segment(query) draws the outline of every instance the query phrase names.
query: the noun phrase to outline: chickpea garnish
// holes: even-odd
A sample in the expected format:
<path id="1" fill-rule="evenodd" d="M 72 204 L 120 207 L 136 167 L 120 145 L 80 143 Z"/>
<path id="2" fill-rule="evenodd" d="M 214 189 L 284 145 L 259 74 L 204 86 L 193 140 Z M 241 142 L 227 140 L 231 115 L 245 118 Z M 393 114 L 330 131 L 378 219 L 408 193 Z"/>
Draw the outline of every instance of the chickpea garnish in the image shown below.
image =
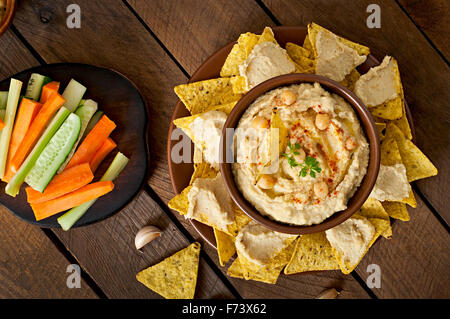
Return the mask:
<path id="1" fill-rule="evenodd" d="M 286 90 L 282 92 L 280 98 L 283 104 L 287 105 L 291 105 L 296 101 L 296 97 L 294 93 L 293 92 L 289 90 Z"/>
<path id="2" fill-rule="evenodd" d="M 345 142 L 345 148 L 348 150 L 352 150 L 356 148 L 357 147 L 357 143 L 356 139 L 352 137 L 348 137 Z"/>
<path id="3" fill-rule="evenodd" d="M 260 177 L 257 183 L 257 186 L 262 189 L 272 189 L 277 180 L 274 176 L 265 174 Z"/>
<path id="4" fill-rule="evenodd" d="M 319 182 L 315 184 L 314 185 L 314 192 L 317 197 L 322 199 L 326 197 L 328 194 L 328 187 L 326 183 L 324 182 Z"/>
<path id="5" fill-rule="evenodd" d="M 253 128 L 258 129 L 265 129 L 269 127 L 269 121 L 262 116 L 257 116 L 253 119 L 252 126 Z"/>
<path id="6" fill-rule="evenodd" d="M 330 118 L 328 114 L 324 113 L 318 113 L 316 116 L 315 123 L 316 127 L 320 130 L 324 130 L 328 128 L 330 122 Z"/>

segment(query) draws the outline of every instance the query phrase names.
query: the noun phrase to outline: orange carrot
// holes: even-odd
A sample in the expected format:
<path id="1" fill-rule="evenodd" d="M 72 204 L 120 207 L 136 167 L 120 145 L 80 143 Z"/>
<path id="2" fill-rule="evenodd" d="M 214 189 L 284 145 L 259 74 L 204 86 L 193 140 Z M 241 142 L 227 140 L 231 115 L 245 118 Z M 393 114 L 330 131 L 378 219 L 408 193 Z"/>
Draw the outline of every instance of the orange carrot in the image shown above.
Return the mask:
<path id="1" fill-rule="evenodd" d="M 61 174 L 55 176 L 53 180 L 49 184 L 43 193 L 37 191 L 30 187 L 26 188 L 28 202 L 32 204 L 36 204 L 51 200 L 62 196 L 72 192 L 88 184 L 93 180 L 94 176 L 88 163 L 85 163 L 63 171 Z"/>
<path id="2" fill-rule="evenodd" d="M 87 185 L 75 191 L 55 199 L 40 203 L 31 205 L 35 215 L 36 221 L 38 221 L 64 211 L 75 207 L 87 202 L 98 198 L 110 192 L 114 189 L 114 184 L 110 181 L 104 181 Z"/>
<path id="3" fill-rule="evenodd" d="M 53 93 L 58 93 L 59 88 L 60 86 L 60 82 L 53 81 L 44 85 L 41 92 L 40 103 L 44 104 L 49 98 Z"/>
<path id="4" fill-rule="evenodd" d="M 5 123 L 0 119 L 0 131 L 5 127 Z"/>
<path id="5" fill-rule="evenodd" d="M 66 168 L 69 168 L 78 165 L 82 163 L 90 163 L 95 154 L 107 139 L 116 126 L 105 114 L 96 125 L 86 137 L 75 153 Z"/>
<path id="6" fill-rule="evenodd" d="M 12 133 L 9 150 L 5 173 L 3 181 L 9 182 L 16 172 L 16 171 L 12 169 L 12 159 L 25 136 L 32 122 L 42 105 L 38 102 L 26 98 L 22 98 L 21 104 L 20 104 L 14 128 Z"/>
<path id="7" fill-rule="evenodd" d="M 94 172 L 98 169 L 99 166 L 110 152 L 117 147 L 117 144 L 110 138 L 108 138 L 97 151 L 93 157 L 90 162 L 90 166 L 93 173 Z"/>
<path id="8" fill-rule="evenodd" d="M 18 171 L 23 162 L 29 154 L 37 141 L 43 132 L 57 110 L 65 103 L 65 99 L 60 95 L 56 93 L 52 95 L 45 103 L 31 124 L 26 134 L 12 159 L 11 165 L 13 170 Z"/>

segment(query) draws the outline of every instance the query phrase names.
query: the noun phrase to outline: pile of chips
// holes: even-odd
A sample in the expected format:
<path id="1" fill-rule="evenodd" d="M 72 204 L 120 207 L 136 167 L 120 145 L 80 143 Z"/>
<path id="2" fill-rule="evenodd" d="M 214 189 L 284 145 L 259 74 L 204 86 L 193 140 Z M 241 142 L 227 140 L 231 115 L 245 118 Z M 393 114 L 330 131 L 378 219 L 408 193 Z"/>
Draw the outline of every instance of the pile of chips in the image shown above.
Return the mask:
<path id="1" fill-rule="evenodd" d="M 392 238 L 391 218 L 406 221 L 410 219 L 406 205 L 417 207 L 412 190 L 408 197 L 400 201 L 386 201 L 382 202 L 370 197 L 362 207 L 352 218 L 367 220 L 375 227 L 375 235 L 360 253 L 358 262 L 350 263 L 329 242 L 325 232 L 287 238 L 283 247 L 263 265 L 253 263 L 242 255 L 233 258 L 236 253 L 235 239 L 240 230 L 253 222 L 233 203 L 234 222 L 224 227 L 212 222 L 206 215 L 195 217 L 198 221 L 214 228 L 220 265 L 225 266 L 233 260 L 227 271 L 228 276 L 265 282 L 274 284 L 282 271 L 287 275 L 310 271 L 339 269 L 347 275 L 355 268 L 378 237 Z M 176 119 L 173 123 L 185 132 L 195 143 L 194 164 L 194 172 L 189 185 L 169 202 L 169 207 L 183 215 L 187 214 L 189 207 L 188 194 L 195 180 L 199 178 L 214 178 L 220 173 L 209 164 L 203 161 L 195 161 L 202 158 L 202 151 L 205 146 L 198 143 L 189 126 L 199 116 L 211 110 L 220 110 L 228 115 L 238 100 L 247 92 L 246 79 L 239 74 L 239 66 L 247 59 L 255 45 L 264 42 L 270 42 L 278 44 L 271 29 L 267 27 L 261 35 L 249 33 L 242 34 L 233 47 L 222 68 L 219 78 L 176 86 L 175 91 L 192 116 Z M 395 66 L 397 97 L 382 104 L 369 107 L 377 126 L 381 141 L 381 165 L 403 164 L 406 169 L 406 174 L 409 182 L 436 175 L 437 170 L 424 154 L 413 144 L 411 130 L 406 116 L 403 90 L 397 63 L 394 59 Z M 361 55 L 367 56 L 370 52 L 369 48 L 337 36 L 312 22 L 308 27 L 308 34 L 302 44 L 287 43 L 285 49 L 290 59 L 295 65 L 298 73 L 315 73 L 317 54 L 315 45 L 318 32 L 322 31 L 337 38 L 339 42 L 355 50 Z M 355 67 L 340 83 L 352 91 L 360 75 Z M 150 287 L 148 276 L 141 274 L 140 279 Z M 153 289 L 160 286 L 153 284 Z"/>

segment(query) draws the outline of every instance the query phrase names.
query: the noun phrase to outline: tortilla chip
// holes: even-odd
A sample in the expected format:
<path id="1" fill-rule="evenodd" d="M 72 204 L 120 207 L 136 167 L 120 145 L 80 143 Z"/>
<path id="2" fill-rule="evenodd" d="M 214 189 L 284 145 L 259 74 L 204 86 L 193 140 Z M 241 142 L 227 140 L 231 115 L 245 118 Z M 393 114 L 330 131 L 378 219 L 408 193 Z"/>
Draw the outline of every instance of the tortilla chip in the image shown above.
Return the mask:
<path id="1" fill-rule="evenodd" d="M 316 56 L 315 47 L 315 40 L 317 35 L 320 31 L 335 34 L 313 22 L 309 24 L 308 25 L 308 34 L 311 45 Z M 343 44 L 357 51 L 359 55 L 367 55 L 370 53 L 370 49 L 367 47 L 351 41 L 344 38 L 336 35 L 339 41 Z"/>
<path id="2" fill-rule="evenodd" d="M 374 225 L 376 229 L 383 237 L 388 238 L 392 237 L 392 231 L 390 223 L 389 215 L 382 206 L 381 202 L 373 198 L 369 197 L 358 212 L 354 216 L 362 216 L 368 219 Z"/>
<path id="3" fill-rule="evenodd" d="M 393 121 L 393 125 L 394 124 L 402 131 L 406 138 L 407 138 L 410 140 L 412 140 L 412 134 L 408 119 L 407 119 L 405 107 L 405 105 L 403 102 L 402 107 L 402 117 L 399 119 Z"/>
<path id="4" fill-rule="evenodd" d="M 391 137 L 386 137 L 381 144 L 381 161 L 380 161 L 382 165 L 391 166 L 393 165 L 402 163 L 402 160 L 398 146 L 395 140 Z"/>
<path id="5" fill-rule="evenodd" d="M 221 70 L 220 74 L 222 77 L 239 76 L 239 65 L 246 60 L 248 56 L 251 52 L 253 48 L 258 42 L 260 36 L 249 32 L 245 33 L 246 34 L 241 34 L 237 42 L 233 47 L 224 64 Z"/>
<path id="6" fill-rule="evenodd" d="M 232 204 L 237 230 L 239 231 L 251 221 L 252 219 L 248 216 L 236 205 L 234 201 L 233 200 Z"/>
<path id="7" fill-rule="evenodd" d="M 186 215 L 188 211 L 189 203 L 188 196 L 187 196 L 192 186 L 190 185 L 184 189 L 180 194 L 178 194 L 171 199 L 168 203 L 168 207 L 176 211 L 182 215 Z"/>
<path id="8" fill-rule="evenodd" d="M 137 280 L 149 288 L 167 299 L 192 299 L 194 298 L 198 272 L 200 249 L 200 243 L 196 242 L 184 249 L 178 252 L 159 263 L 140 272 L 136 276 Z"/>
<path id="9" fill-rule="evenodd" d="M 420 150 L 417 146 L 416 146 L 408 139 L 405 136 L 398 127 L 394 124 L 388 123 L 386 131 L 386 137 L 390 137 L 394 138 L 397 143 L 400 153 L 403 162 L 406 168 L 406 172 L 409 182 L 437 175 L 438 172 L 436 168 L 432 163 Z"/>
<path id="10" fill-rule="evenodd" d="M 356 82 L 359 78 L 360 77 L 360 73 L 355 69 L 353 69 L 344 79 L 344 80 L 340 82 L 343 85 L 352 91 L 354 90 L 354 87 Z"/>
<path id="11" fill-rule="evenodd" d="M 232 264 L 228 269 L 227 274 L 232 277 L 250 280 L 258 281 L 271 284 L 276 284 L 278 278 L 282 270 L 283 266 L 271 269 L 264 269 L 253 273 L 247 273 L 247 278 L 244 278 L 244 271 L 241 265 L 240 261 L 238 256 Z"/>
<path id="12" fill-rule="evenodd" d="M 297 245 L 297 241 L 298 237 L 294 237 L 286 239 L 285 243 L 287 246 L 279 253 L 271 259 L 267 265 L 266 264 L 265 268 L 271 269 L 287 265 L 291 259 L 295 251 L 295 249 Z"/>
<path id="13" fill-rule="evenodd" d="M 304 40 L 302 47 L 309 53 L 307 57 L 311 58 L 312 59 L 314 58 L 313 54 L 313 50 L 312 45 L 310 41 L 309 34 L 307 34 Z"/>
<path id="14" fill-rule="evenodd" d="M 178 212 L 182 215 L 187 215 L 189 205 L 188 194 L 192 186 L 192 184 L 196 178 L 213 178 L 218 174 L 207 162 L 201 162 L 203 163 L 194 164 L 194 172 L 191 178 L 190 183 L 182 192 L 171 199 L 168 203 L 168 207 Z"/>
<path id="15" fill-rule="evenodd" d="M 194 120 L 207 112 L 212 111 L 218 111 L 223 112 L 229 115 L 236 104 L 238 102 L 234 101 L 226 104 L 224 104 L 212 106 L 207 107 L 204 111 L 204 112 L 189 116 L 176 119 L 172 122 L 179 128 L 180 128 L 194 141 L 193 135 L 190 129 L 190 126 Z"/>
<path id="16" fill-rule="evenodd" d="M 186 84 L 176 86 L 174 90 L 189 111 L 194 115 L 207 111 L 210 107 L 229 103 L 237 101 L 241 98 L 241 95 L 233 93 L 230 78 L 217 78 L 208 80 Z"/>
<path id="17" fill-rule="evenodd" d="M 370 107 L 369 110 L 373 116 L 374 116 L 388 120 L 394 120 L 399 119 L 402 117 L 403 111 L 403 100 L 399 97 L 397 97 L 382 104 L 378 106 L 374 107 Z"/>
<path id="18" fill-rule="evenodd" d="M 381 164 L 384 165 L 390 166 L 401 163 L 403 164 L 400 152 L 397 143 L 391 135 L 389 138 L 385 138 L 381 144 Z M 412 207 L 416 207 L 417 205 L 412 189 L 409 193 L 409 196 L 401 201 L 402 203 L 406 203 Z"/>
<path id="19" fill-rule="evenodd" d="M 265 27 L 263 31 L 258 40 L 258 44 L 265 42 L 271 42 L 278 45 L 278 43 L 275 38 L 273 31 L 270 27 Z"/>
<path id="20" fill-rule="evenodd" d="M 298 240 L 294 254 L 284 270 L 284 274 L 294 274 L 308 271 L 329 270 L 334 270 L 339 269 L 339 265 L 333 253 L 332 248 L 326 237 L 325 232 L 315 233 L 301 236 Z"/>
<path id="21" fill-rule="evenodd" d="M 374 224 L 369 220 L 374 227 L 376 232 L 371 240 L 368 244 L 365 251 L 362 253 L 359 259 L 356 263 L 352 265 L 345 262 L 343 256 L 333 247 L 332 249 L 335 256 L 339 264 L 341 271 L 345 274 L 349 274 L 355 269 L 372 246 L 381 234 L 377 229 L 377 225 Z M 351 218 L 367 219 L 366 218 L 360 215 L 355 215 Z"/>
<path id="22" fill-rule="evenodd" d="M 386 125 L 385 123 L 380 123 L 376 122 L 375 124 L 379 135 L 380 141 L 383 141 L 385 137 L 385 133 Z"/>
<path id="23" fill-rule="evenodd" d="M 309 51 L 298 45 L 288 42 L 286 45 L 286 50 L 289 56 L 296 65 L 298 74 L 299 73 L 305 73 L 310 74 L 314 73 L 315 68 L 314 65 L 314 60 L 313 60 L 307 57 L 309 56 Z"/>
<path id="24" fill-rule="evenodd" d="M 221 266 L 225 266 L 225 265 L 235 253 L 236 249 L 234 243 L 234 237 L 231 236 L 215 228 L 214 229 L 214 233 L 216 241 L 217 249 L 219 258 L 219 262 Z"/>
<path id="25" fill-rule="evenodd" d="M 382 204 L 384 208 L 389 215 L 390 217 L 404 221 L 408 221 L 410 220 L 410 216 L 407 209 L 405 203 L 395 202 L 384 201 L 386 202 L 382 202 Z"/>
<path id="26" fill-rule="evenodd" d="M 244 94 L 248 92 L 247 85 L 245 77 L 241 76 L 235 76 L 230 79 L 234 94 Z"/>

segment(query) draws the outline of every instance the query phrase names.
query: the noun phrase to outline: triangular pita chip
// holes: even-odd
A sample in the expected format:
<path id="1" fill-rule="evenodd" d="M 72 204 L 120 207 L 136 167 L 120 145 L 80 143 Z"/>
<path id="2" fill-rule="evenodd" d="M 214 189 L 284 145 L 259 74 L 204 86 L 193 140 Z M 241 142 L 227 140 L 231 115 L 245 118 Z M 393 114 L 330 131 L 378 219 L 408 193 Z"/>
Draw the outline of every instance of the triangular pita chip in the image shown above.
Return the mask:
<path id="1" fill-rule="evenodd" d="M 334 270 L 339 269 L 339 265 L 333 253 L 332 248 L 326 237 L 325 232 L 303 235 L 298 239 L 295 251 L 290 261 L 284 270 L 284 274 L 292 274 L 309 271 L 328 270 Z"/>
<path id="2" fill-rule="evenodd" d="M 149 288 L 167 299 L 192 299 L 194 298 L 198 272 L 200 249 L 200 243 L 197 242 L 178 252 L 159 263 L 140 272 L 136 276 L 137 280 Z"/>

